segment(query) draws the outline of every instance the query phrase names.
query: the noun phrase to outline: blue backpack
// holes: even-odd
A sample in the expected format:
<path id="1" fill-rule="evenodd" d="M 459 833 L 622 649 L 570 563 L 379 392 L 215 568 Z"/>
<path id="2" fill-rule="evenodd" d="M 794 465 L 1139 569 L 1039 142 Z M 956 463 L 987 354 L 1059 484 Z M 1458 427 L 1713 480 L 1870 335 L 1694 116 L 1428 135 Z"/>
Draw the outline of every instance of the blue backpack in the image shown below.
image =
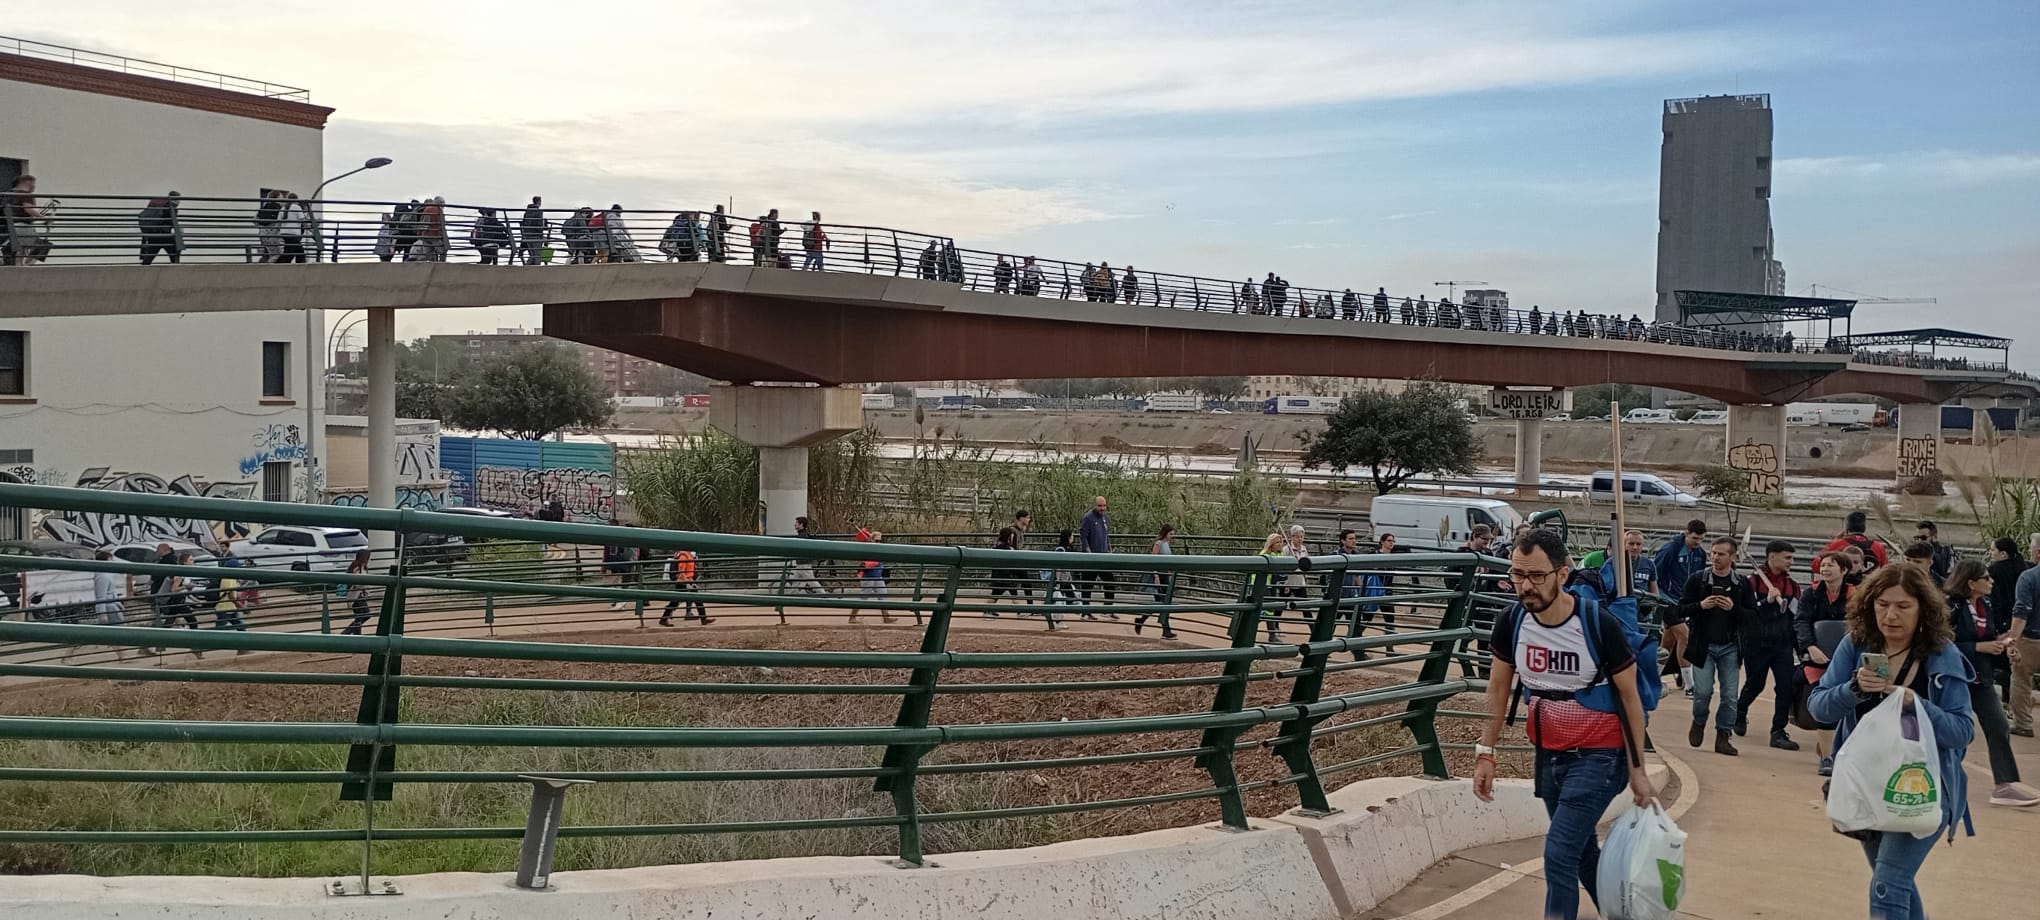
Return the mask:
<path id="1" fill-rule="evenodd" d="M 1588 687 L 1576 692 L 1573 698 L 1586 708 L 1620 715 L 1621 710 L 1617 694 L 1598 658 L 1601 622 L 1600 612 L 1604 609 L 1622 624 L 1625 639 L 1635 658 L 1637 673 L 1636 683 L 1647 723 L 1650 713 L 1656 709 L 1663 692 L 1662 676 L 1657 663 L 1660 644 L 1659 639 L 1641 628 L 1637 602 L 1633 596 L 1619 597 L 1603 604 L 1598 575 L 1578 573 L 1566 589 L 1580 604 L 1579 614 L 1585 635 L 1588 655 L 1594 657 L 1595 673 Z M 1511 609 L 1515 634 L 1519 634 L 1526 611 L 1520 603 Z M 1514 694 L 1519 701 L 1528 692 L 1519 686 Z"/>

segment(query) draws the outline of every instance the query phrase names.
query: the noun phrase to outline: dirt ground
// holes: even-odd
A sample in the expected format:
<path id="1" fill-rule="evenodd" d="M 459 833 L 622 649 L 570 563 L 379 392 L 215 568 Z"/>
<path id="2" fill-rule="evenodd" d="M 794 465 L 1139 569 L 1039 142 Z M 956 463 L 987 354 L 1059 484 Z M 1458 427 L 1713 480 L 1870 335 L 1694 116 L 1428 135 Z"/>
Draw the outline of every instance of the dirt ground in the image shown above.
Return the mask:
<path id="1" fill-rule="evenodd" d="M 112 718 L 202 719 L 243 722 L 353 722 L 360 693 L 352 687 L 64 681 L 14 688 L 0 694 L 0 714 Z M 891 725 L 898 714 L 899 697 L 891 695 L 800 695 L 764 692 L 719 694 L 626 692 L 604 694 L 609 712 L 642 713 L 625 724 L 739 727 Z M 930 723 L 939 725 L 1072 721 L 1208 711 L 1218 688 L 1201 686 L 1050 692 L 1019 687 L 995 693 L 938 693 Z M 406 656 L 405 674 L 674 682 L 904 684 L 906 670 L 704 667 Z M 1023 770 L 1022 781 L 1001 784 L 1001 799 L 984 807 L 1047 805 L 1211 788 L 1211 777 L 1186 757 L 1171 760 Z M 916 651 L 920 632 L 910 626 L 858 628 L 751 627 L 574 633 L 561 639 L 573 643 L 810 650 Z M 1195 731 L 944 745 L 924 763 L 1005 762 L 1190 748 L 1200 743 Z M 567 693 L 410 687 L 404 695 L 405 718 L 414 722 L 471 720 L 516 696 L 525 704 L 503 709 L 504 721 L 569 725 L 580 707 L 547 705 Z M 940 676 L 941 686 L 1211 676 L 1222 669 L 1213 663 L 1113 669 L 1109 674 L 1094 667 L 947 669 Z M 1067 836 L 1120 834 L 1216 821 L 1219 805 L 1209 798 L 1087 812 L 1068 822 Z M 963 652 L 1100 651 L 1181 646 L 1127 637 L 1025 635 L 963 628 L 951 634 L 949 650 Z M 1329 735 L 1313 742 L 1313 758 L 1320 769 L 1412 743 L 1409 733 L 1393 723 Z M 217 654 L 193 667 L 274 672 L 361 673 L 367 660 L 352 656 L 265 655 L 221 660 Z M 1415 671 L 1397 668 L 1329 674 L 1325 696 L 1409 682 Z M 1325 776 L 1328 789 L 1373 776 L 1414 774 L 1422 769 L 1417 757 L 1405 756 Z M 1281 759 L 1262 747 L 1239 751 L 1234 762 L 1244 783 L 1287 776 Z M 1268 817 L 1297 806 L 1297 794 L 1286 784 L 1248 792 L 1249 814 Z M 1251 682 L 1246 707 L 1287 702 L 1293 681 L 1277 678 Z M 1444 718 L 1439 727 L 1446 742 L 1471 742 L 1477 734 L 1476 722 Z M 1398 710 L 1399 706 L 1344 713 L 1325 724 L 1336 725 Z M 1455 751 L 1447 757 L 1455 774 L 1470 773 L 1470 754 Z M 1444 702 L 1446 709 L 1479 710 L 1479 698 L 1464 696 Z M 1524 776 L 1528 758 L 1505 757 L 1504 775 Z M 1245 734 L 1248 741 L 1272 738 L 1278 726 L 1266 724 Z M 518 749 L 502 749 L 503 761 L 479 769 L 514 764 Z"/>

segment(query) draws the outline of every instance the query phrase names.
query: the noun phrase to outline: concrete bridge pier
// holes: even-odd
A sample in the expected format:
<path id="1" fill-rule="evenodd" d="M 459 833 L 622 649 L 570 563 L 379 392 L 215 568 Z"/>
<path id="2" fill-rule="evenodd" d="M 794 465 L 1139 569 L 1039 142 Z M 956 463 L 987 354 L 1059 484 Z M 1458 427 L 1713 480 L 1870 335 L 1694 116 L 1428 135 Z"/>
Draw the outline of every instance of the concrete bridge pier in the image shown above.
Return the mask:
<path id="1" fill-rule="evenodd" d="M 808 448 L 855 432 L 862 424 L 861 392 L 854 388 L 769 385 L 716 385 L 711 388 L 710 425 L 759 448 L 760 517 L 763 534 L 793 535 L 796 517 L 808 514 Z"/>
<path id="2" fill-rule="evenodd" d="M 1932 476 L 1940 472 L 1938 460 L 1941 444 L 1941 414 L 1939 405 L 1934 403 L 1900 404 L 1897 447 L 1896 480 L 1899 485 L 1921 477 Z M 1979 427 L 1978 423 L 1972 422 L 1974 432 Z M 1977 413 L 1983 414 L 1983 408 L 1974 408 Z"/>
<path id="3" fill-rule="evenodd" d="M 367 398 L 366 402 L 368 473 L 367 506 L 374 508 L 392 509 L 396 507 L 396 456 L 395 309 L 387 307 L 367 308 L 367 340 L 365 360 L 367 367 Z M 372 549 L 385 550 L 395 547 L 394 534 L 387 531 L 369 531 L 367 535 Z M 317 355 L 307 354 L 307 362 L 319 360 Z"/>
<path id="4" fill-rule="evenodd" d="M 1519 494 L 1530 499 L 1541 496 L 1541 465 L 1543 420 L 1526 418 L 1516 420 L 1517 435 L 1515 449 L 1515 481 L 1520 484 Z"/>
<path id="5" fill-rule="evenodd" d="M 1725 465 L 1742 472 L 1748 477 L 1748 491 L 1754 496 L 1766 499 L 1782 500 L 1784 496 L 1783 460 L 1786 447 L 1786 407 L 1781 405 L 1730 405 L 1728 409 Z"/>

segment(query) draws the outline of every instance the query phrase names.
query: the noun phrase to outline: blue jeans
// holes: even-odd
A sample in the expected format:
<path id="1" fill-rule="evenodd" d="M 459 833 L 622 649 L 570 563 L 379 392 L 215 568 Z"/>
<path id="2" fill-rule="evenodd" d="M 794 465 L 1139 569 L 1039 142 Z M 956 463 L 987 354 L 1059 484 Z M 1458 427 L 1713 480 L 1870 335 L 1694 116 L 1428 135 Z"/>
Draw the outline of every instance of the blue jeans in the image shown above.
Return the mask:
<path id="1" fill-rule="evenodd" d="M 1735 643 L 1717 643 L 1708 645 L 1700 663 L 1695 665 L 1691 680 L 1693 697 L 1693 723 L 1700 726 L 1706 723 L 1717 677 L 1721 686 L 1721 703 L 1716 712 L 1716 727 L 1720 732 L 1733 733 L 1738 716 L 1737 702 L 1739 693 L 1740 669 L 1740 651 Z"/>
<path id="2" fill-rule="evenodd" d="M 1618 748 L 1596 748 L 1565 751 L 1538 750 L 1535 755 L 1535 793 L 1544 803 L 1551 822 L 1545 838 L 1544 866 L 1547 888 L 1544 917 L 1577 920 L 1580 889 L 1583 885 L 1598 908 L 1597 871 L 1600 854 L 1596 826 L 1612 801 L 1629 783 L 1624 752 Z"/>
<path id="3" fill-rule="evenodd" d="M 1873 870 L 1870 889 L 1870 917 L 1874 920 L 1926 920 L 1926 916 L 1915 882 L 1916 873 L 1933 847 L 1942 838 L 1939 833 L 1922 840 L 1905 833 L 1878 833 L 1874 839 L 1861 842 Z"/>

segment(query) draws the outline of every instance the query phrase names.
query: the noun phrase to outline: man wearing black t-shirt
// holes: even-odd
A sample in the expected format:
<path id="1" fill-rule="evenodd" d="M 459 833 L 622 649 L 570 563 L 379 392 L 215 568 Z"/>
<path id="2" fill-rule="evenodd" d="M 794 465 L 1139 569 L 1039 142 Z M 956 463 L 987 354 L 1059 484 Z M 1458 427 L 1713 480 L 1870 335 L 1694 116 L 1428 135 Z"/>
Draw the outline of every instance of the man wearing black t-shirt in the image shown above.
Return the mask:
<path id="1" fill-rule="evenodd" d="M 1567 548 L 1557 533 L 1538 528 L 1517 541 L 1508 574 L 1519 604 L 1498 616 L 1490 636 L 1493 652 L 1492 676 L 1486 689 L 1489 718 L 1475 747 L 1474 792 L 1484 801 L 1491 801 L 1496 769 L 1495 750 L 1518 683 L 1529 704 L 1527 731 L 1535 749 L 1535 794 L 1542 800 L 1551 819 L 1544 846 L 1545 917 L 1577 920 L 1580 888 L 1584 887 L 1598 905 L 1596 824 L 1626 783 L 1639 807 L 1656 797 L 1640 756 L 1646 716 L 1637 689 L 1635 659 L 1619 619 L 1596 607 L 1597 620 L 1590 632 L 1580 615 L 1589 608 L 1563 589 L 1569 571 Z"/>
<path id="2" fill-rule="evenodd" d="M 1738 543 L 1729 537 L 1716 538 L 1709 550 L 1710 567 L 1689 577 L 1680 602 L 1666 620 L 1668 628 L 1676 623 L 1690 626 L 1690 636 L 1685 653 L 1687 662 L 1694 667 L 1690 690 L 1694 699 L 1693 722 L 1688 735 L 1689 745 L 1699 747 L 1704 739 L 1709 707 L 1718 677 L 1722 696 L 1716 717 L 1717 734 L 1714 751 L 1731 757 L 1738 753 L 1730 740 L 1736 725 L 1740 672 L 1739 639 L 1745 625 L 1754 619 L 1756 603 L 1748 582 L 1734 571 Z"/>

